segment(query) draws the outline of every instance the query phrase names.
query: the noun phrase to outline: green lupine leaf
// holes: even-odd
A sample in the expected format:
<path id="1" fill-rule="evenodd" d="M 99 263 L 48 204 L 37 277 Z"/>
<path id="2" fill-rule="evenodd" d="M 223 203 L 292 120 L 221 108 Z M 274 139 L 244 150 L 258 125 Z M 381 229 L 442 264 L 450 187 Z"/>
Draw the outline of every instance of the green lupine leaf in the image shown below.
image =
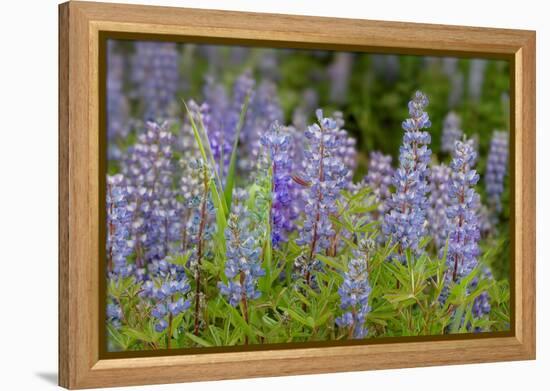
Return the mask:
<path id="1" fill-rule="evenodd" d="M 170 256 L 166 257 L 166 261 L 172 264 L 181 266 L 185 267 L 192 253 L 193 252 L 189 251 L 184 254 L 179 254 L 174 256 Z"/>
<path id="2" fill-rule="evenodd" d="M 197 344 L 204 347 L 210 347 L 213 345 L 201 337 L 200 337 L 188 332 L 184 333 L 187 337 L 188 338 Z"/>
<path id="3" fill-rule="evenodd" d="M 213 156 L 207 134 L 203 124 L 201 115 L 198 115 L 200 127 L 197 126 L 192 113 L 189 109 L 185 101 L 183 99 L 183 103 L 187 112 L 193 132 L 196 141 L 204 163 L 207 164 L 214 179 L 214 185 L 212 187 L 218 194 L 218 198 L 224 214 L 228 214 L 228 208 L 225 202 L 219 195 L 223 193 L 223 189 L 222 182 L 219 176 L 216 163 Z"/>
<path id="4" fill-rule="evenodd" d="M 152 335 L 149 335 L 143 332 L 129 327 L 124 326 L 120 329 L 122 334 L 135 339 L 146 342 L 154 342 L 154 339 Z"/>
<path id="5" fill-rule="evenodd" d="M 335 269 L 343 272 L 347 270 L 346 266 L 340 263 L 337 258 L 327 256 L 320 254 L 319 253 L 316 257 L 322 262 L 327 265 Z"/>
<path id="6" fill-rule="evenodd" d="M 306 315 L 290 308 L 286 307 L 281 307 L 280 309 L 288 313 L 292 319 L 297 321 L 303 325 L 312 328 L 314 327 L 314 323 L 313 319 L 308 319 L 310 318 Z"/>
<path id="7" fill-rule="evenodd" d="M 227 207 L 229 212 L 231 210 L 232 200 L 232 195 L 235 182 L 236 169 L 236 165 L 240 135 L 245 119 L 248 107 L 250 96 L 250 91 L 246 96 L 241 110 L 238 123 L 235 130 L 235 137 L 229 164 L 227 176 L 225 182 L 224 194 Z"/>

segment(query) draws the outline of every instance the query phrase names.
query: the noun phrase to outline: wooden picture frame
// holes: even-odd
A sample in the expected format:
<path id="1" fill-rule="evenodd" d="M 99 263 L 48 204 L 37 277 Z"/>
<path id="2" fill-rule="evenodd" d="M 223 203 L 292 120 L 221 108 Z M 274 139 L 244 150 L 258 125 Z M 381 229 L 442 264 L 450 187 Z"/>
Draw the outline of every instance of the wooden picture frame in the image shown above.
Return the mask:
<path id="1" fill-rule="evenodd" d="M 69 389 L 302 374 L 533 359 L 535 352 L 535 32 L 529 31 L 266 14 L 70 1 L 59 6 L 59 384 Z M 161 34 L 166 37 L 224 42 L 253 42 L 277 47 L 336 48 L 403 54 L 450 54 L 454 56 L 480 56 L 507 59 L 513 65 L 511 99 L 512 152 L 514 204 L 512 208 L 514 265 L 511 303 L 515 317 L 512 330 L 508 335 L 488 338 L 460 338 L 441 340 L 394 341 L 357 345 L 297 348 L 125 358 L 101 358 L 99 347 L 100 290 L 99 235 L 99 202 L 101 169 L 99 155 L 100 94 L 98 56 L 101 33 L 105 31 L 120 33 Z"/>

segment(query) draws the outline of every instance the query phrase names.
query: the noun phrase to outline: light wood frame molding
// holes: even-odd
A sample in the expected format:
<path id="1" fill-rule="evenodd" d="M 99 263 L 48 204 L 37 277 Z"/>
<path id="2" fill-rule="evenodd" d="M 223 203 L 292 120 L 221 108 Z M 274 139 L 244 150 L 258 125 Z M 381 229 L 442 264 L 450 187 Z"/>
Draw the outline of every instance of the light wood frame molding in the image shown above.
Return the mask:
<path id="1" fill-rule="evenodd" d="M 529 31 L 282 15 L 83 2 L 70 2 L 59 5 L 59 385 L 72 389 L 83 388 L 302 374 L 531 359 L 535 358 L 535 41 L 535 32 Z M 512 112 L 511 133 L 513 149 L 511 165 L 515 179 L 512 183 L 515 199 L 511 215 L 513 219 L 514 287 L 511 292 L 515 320 L 512 332 L 507 337 L 385 343 L 348 346 L 318 347 L 154 357 L 101 359 L 99 352 L 99 271 L 98 252 L 99 136 L 98 44 L 100 31 L 160 34 L 186 37 L 262 42 L 267 46 L 324 47 L 383 52 L 425 54 L 447 53 L 458 56 L 483 56 L 509 59 L 513 67 L 511 95 Z"/>

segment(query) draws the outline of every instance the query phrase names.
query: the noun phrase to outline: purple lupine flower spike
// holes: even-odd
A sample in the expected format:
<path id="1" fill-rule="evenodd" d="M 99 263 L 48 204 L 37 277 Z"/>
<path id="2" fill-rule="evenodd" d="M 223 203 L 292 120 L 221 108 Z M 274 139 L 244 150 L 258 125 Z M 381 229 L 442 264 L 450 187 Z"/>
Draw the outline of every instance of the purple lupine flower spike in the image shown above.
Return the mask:
<path id="1" fill-rule="evenodd" d="M 479 197 L 474 188 L 480 177 L 471 166 L 476 157 L 471 142 L 456 141 L 451 166 L 452 173 L 449 192 L 450 204 L 447 210 L 447 216 L 449 223 L 449 236 L 447 254 L 447 280 L 456 282 L 469 274 L 477 265 L 477 258 L 479 253 L 478 242 L 480 237 L 477 217 L 476 206 Z"/>
<path id="2" fill-rule="evenodd" d="M 107 200 L 106 204 L 107 210 L 107 256 L 108 270 L 112 272 L 116 276 L 126 277 L 133 272 L 133 265 L 127 262 L 127 258 L 131 255 L 132 249 L 129 243 L 129 239 L 132 217 L 132 213 L 128 205 L 128 199 L 129 195 L 128 190 L 124 183 L 124 177 L 120 174 L 112 176 L 107 176 Z"/>
<path id="3" fill-rule="evenodd" d="M 263 134 L 261 138 L 261 144 L 266 148 L 271 166 L 272 176 L 272 203 L 271 212 L 272 234 L 272 245 L 277 246 L 282 242 L 286 241 L 287 233 L 293 229 L 293 223 L 291 214 L 292 190 L 293 184 L 291 176 L 292 168 L 292 161 L 289 155 L 290 145 L 292 140 L 291 135 L 287 128 L 280 126 L 278 122 L 274 122 L 271 126 L 268 131 Z"/>
<path id="4" fill-rule="evenodd" d="M 344 129 L 345 122 L 343 118 L 343 113 L 338 111 L 333 113 L 333 117 L 336 123 L 338 129 L 337 134 L 338 142 L 339 146 L 337 150 L 337 154 L 341 159 L 348 170 L 348 175 L 349 183 L 351 185 L 352 173 L 355 169 L 357 165 L 357 160 L 356 139 L 350 136 L 347 130 Z"/>
<path id="5" fill-rule="evenodd" d="M 261 247 L 257 240 L 251 235 L 247 228 L 248 212 L 245 210 L 240 214 L 232 213 L 229 218 L 227 227 L 225 232 L 226 238 L 226 252 L 227 258 L 225 266 L 225 274 L 228 280 L 228 283 L 218 282 L 221 294 L 227 297 L 230 304 L 235 307 L 242 303 L 246 303 L 250 300 L 257 299 L 260 295 L 257 285 L 258 278 L 264 275 L 266 271 L 262 270 L 260 257 Z"/>
<path id="6" fill-rule="evenodd" d="M 472 311 L 475 318 L 480 318 L 490 313 L 491 309 L 491 300 L 488 292 L 484 291 L 478 296 L 474 300 Z M 488 267 L 484 267 L 481 277 L 486 280 L 493 280 L 494 278 L 491 271 Z M 479 278 L 477 277 L 473 279 L 473 280 L 469 288 L 470 290 L 474 290 L 478 286 L 479 282 Z"/>
<path id="7" fill-rule="evenodd" d="M 128 208 L 133 212 L 133 217 L 130 232 L 130 238 L 136 258 L 136 266 L 142 268 L 155 259 L 163 259 L 169 252 L 172 242 L 179 240 L 181 229 L 181 215 L 182 205 L 177 201 L 172 185 L 173 177 L 172 152 L 173 136 L 167 129 L 166 122 L 161 125 L 148 121 L 146 131 L 138 136 L 138 142 L 128 149 L 128 154 L 122 162 L 121 167 L 129 193 L 128 199 L 129 203 Z"/>
<path id="8" fill-rule="evenodd" d="M 431 126 L 428 114 L 424 110 L 428 104 L 428 98 L 418 90 L 409 104 L 409 111 L 410 117 L 403 122 L 402 126 L 405 132 L 399 158 L 400 165 L 394 175 L 393 181 L 396 191 L 387 202 L 388 209 L 384 217 L 383 228 L 383 234 L 392 237 L 393 242 L 398 244 L 398 259 L 402 262 L 406 261 L 405 250 L 409 249 L 415 252 L 419 251 L 419 242 L 425 233 L 425 222 L 428 205 L 427 194 L 429 190 L 428 184 L 429 170 L 428 166 L 430 159 L 431 151 L 428 147 L 431 141 L 430 134 L 422 130 Z"/>
<path id="9" fill-rule="evenodd" d="M 489 153 L 487 161 L 485 177 L 485 184 L 486 192 L 488 197 L 489 205 L 495 213 L 500 213 L 502 209 L 502 203 L 501 198 L 504 191 L 504 180 L 507 172 L 509 139 L 507 131 L 494 131 L 491 141 Z"/>
<path id="10" fill-rule="evenodd" d="M 334 118 L 323 118 L 323 113 L 320 109 L 316 111 L 318 123 L 309 126 L 305 133 L 308 144 L 304 152 L 305 166 L 300 182 L 305 185 L 304 196 L 304 204 L 305 219 L 300 231 L 300 235 L 296 242 L 299 246 L 307 246 L 306 253 L 298 257 L 295 263 L 308 284 L 311 282 L 311 273 L 318 265 L 316 254 L 327 249 L 330 244 L 330 238 L 335 234 L 329 216 L 337 212 L 336 201 L 341 198 L 340 191 L 349 184 L 349 173 L 344 163 L 338 154 L 341 139 L 338 135 L 339 129 Z"/>
<path id="11" fill-rule="evenodd" d="M 165 259 L 152 261 L 148 266 L 148 280 L 143 283 L 143 288 L 139 295 L 144 299 L 148 299 L 151 305 L 151 315 L 155 320 L 154 330 L 161 333 L 170 326 L 170 323 L 174 317 L 189 309 L 191 302 L 186 296 L 190 289 L 183 267 L 171 264 Z M 171 335 L 167 337 L 170 345 Z"/>
<path id="12" fill-rule="evenodd" d="M 339 327 L 348 328 L 350 337 L 357 339 L 363 338 L 367 336 L 368 330 L 365 325 L 367 315 L 370 311 L 369 300 L 371 289 L 368 278 L 368 262 L 370 254 L 376 243 L 371 239 L 362 239 L 359 245 L 359 249 L 353 251 L 353 256 L 349 262 L 348 269 L 344 274 L 344 280 L 338 291 L 341 302 L 341 308 L 345 311 L 340 317 L 336 318 L 336 322 Z"/>

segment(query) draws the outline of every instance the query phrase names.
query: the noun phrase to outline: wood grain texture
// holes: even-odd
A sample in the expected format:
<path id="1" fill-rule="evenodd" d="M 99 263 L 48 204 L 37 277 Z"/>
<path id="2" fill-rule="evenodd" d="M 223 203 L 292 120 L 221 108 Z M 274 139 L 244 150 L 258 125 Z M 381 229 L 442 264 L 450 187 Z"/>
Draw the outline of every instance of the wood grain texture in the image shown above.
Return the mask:
<path id="1" fill-rule="evenodd" d="M 311 17 L 79 2 L 60 4 L 59 48 L 59 252 L 59 384 L 67 388 L 83 388 L 314 373 L 528 359 L 535 357 L 535 32 L 526 31 Z M 99 125 L 98 52 L 100 31 L 164 34 L 180 40 L 214 38 L 222 42 L 263 43 L 267 46 L 349 49 L 381 52 L 493 57 L 509 59 L 515 64 L 513 102 L 515 198 L 514 217 L 515 335 L 511 337 L 429 342 L 415 342 L 318 348 L 290 349 L 123 359 L 99 359 L 99 314 L 98 210 L 99 168 Z"/>

